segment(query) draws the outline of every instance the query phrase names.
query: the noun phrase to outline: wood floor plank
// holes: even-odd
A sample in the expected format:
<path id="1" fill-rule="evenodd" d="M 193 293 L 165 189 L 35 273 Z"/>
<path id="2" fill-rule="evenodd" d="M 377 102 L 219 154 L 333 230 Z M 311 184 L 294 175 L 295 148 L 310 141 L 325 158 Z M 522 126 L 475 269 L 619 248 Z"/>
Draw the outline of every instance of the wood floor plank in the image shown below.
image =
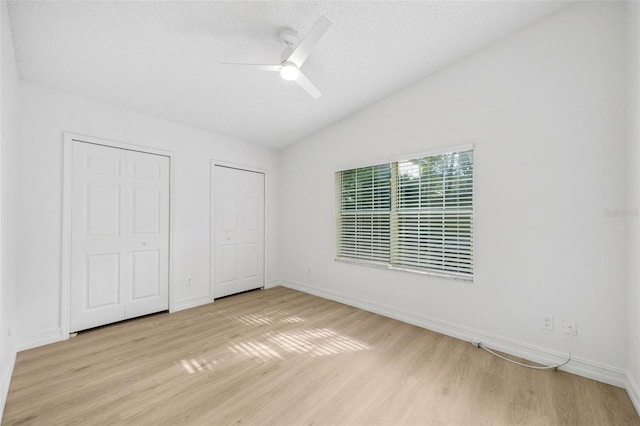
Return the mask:
<path id="1" fill-rule="evenodd" d="M 211 304 L 172 314 L 159 314 L 83 332 L 67 341 L 18 353 L 3 420 L 4 425 L 225 425 L 234 424 L 263 425 L 640 425 L 640 419 L 624 390 L 560 371 L 534 371 L 506 363 L 466 342 L 351 307 L 281 287 L 224 298 Z"/>

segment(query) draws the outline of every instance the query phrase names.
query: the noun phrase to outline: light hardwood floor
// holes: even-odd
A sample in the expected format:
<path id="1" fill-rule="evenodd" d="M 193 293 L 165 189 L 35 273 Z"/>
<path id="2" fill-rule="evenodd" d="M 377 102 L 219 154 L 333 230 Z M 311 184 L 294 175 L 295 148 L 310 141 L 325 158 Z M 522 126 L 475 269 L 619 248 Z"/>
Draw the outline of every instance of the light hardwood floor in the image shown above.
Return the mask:
<path id="1" fill-rule="evenodd" d="M 278 286 L 272 289 L 241 294 L 186 311 L 151 316 L 85 332 L 67 341 L 18 353 L 2 424 L 100 425 L 105 424 L 158 425 L 229 425 L 233 424 L 278 425 L 514 425 L 640 425 L 640 419 L 624 390 L 560 371 L 534 371 L 506 363 L 468 343 L 381 316 Z"/>

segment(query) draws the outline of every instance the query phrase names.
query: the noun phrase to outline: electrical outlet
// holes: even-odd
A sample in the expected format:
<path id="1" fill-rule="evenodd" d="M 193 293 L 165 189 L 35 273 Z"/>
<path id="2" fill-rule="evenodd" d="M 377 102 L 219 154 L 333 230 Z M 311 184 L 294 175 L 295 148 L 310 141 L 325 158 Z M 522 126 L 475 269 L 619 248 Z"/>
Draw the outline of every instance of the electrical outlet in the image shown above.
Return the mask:
<path id="1" fill-rule="evenodd" d="M 542 313 L 541 316 L 541 328 L 548 330 L 553 330 L 553 315 L 548 313 Z"/>
<path id="2" fill-rule="evenodd" d="M 188 279 L 187 277 L 186 286 L 188 287 L 192 285 L 192 279 L 190 276 Z"/>
<path id="3" fill-rule="evenodd" d="M 307 268 L 307 275 L 310 276 L 311 276 L 311 268 Z"/>
<path id="4" fill-rule="evenodd" d="M 577 335 L 577 324 L 575 321 L 563 319 L 563 331 L 565 334 L 572 335 Z"/>

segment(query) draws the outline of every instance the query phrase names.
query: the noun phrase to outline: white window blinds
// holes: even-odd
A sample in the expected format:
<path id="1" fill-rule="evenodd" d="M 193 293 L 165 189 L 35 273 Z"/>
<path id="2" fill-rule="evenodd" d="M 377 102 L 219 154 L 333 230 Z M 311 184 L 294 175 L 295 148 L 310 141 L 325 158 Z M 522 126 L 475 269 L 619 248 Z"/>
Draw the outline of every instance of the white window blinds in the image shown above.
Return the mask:
<path id="1" fill-rule="evenodd" d="M 471 277 L 473 271 L 473 151 L 465 151 L 431 156 L 397 163 L 397 205 L 394 211 L 394 247 L 391 264 L 420 268 Z"/>
<path id="2" fill-rule="evenodd" d="M 393 268 L 426 271 L 468 280 L 473 278 L 473 151 L 468 149 L 368 167 L 340 171 L 336 173 L 337 216 L 336 225 L 337 259 L 382 263 Z"/>
<path id="3" fill-rule="evenodd" d="M 360 259 L 375 262 L 389 262 L 390 248 L 390 236 L 391 176 L 390 164 L 347 170 L 336 173 L 336 193 L 338 197 L 337 232 L 337 257 L 351 259 Z"/>

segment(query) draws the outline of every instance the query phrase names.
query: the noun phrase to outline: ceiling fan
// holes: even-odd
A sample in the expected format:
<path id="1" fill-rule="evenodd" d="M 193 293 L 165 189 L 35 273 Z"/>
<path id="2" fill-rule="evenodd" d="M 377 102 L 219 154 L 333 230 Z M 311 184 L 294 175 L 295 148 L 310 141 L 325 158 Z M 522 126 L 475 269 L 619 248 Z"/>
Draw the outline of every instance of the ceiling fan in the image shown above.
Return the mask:
<path id="1" fill-rule="evenodd" d="M 311 51 L 328 29 L 331 23 L 326 17 L 321 16 L 315 23 L 304 39 L 298 43 L 297 33 L 294 30 L 288 29 L 283 30 L 279 35 L 280 40 L 286 45 L 281 55 L 281 61 L 280 65 L 260 64 L 228 63 L 220 63 L 223 65 L 229 65 L 251 67 L 259 70 L 279 72 L 281 77 L 286 80 L 294 81 L 312 96 L 316 99 L 320 97 L 321 93 L 311 81 L 302 73 L 300 69 L 309 56 Z"/>

